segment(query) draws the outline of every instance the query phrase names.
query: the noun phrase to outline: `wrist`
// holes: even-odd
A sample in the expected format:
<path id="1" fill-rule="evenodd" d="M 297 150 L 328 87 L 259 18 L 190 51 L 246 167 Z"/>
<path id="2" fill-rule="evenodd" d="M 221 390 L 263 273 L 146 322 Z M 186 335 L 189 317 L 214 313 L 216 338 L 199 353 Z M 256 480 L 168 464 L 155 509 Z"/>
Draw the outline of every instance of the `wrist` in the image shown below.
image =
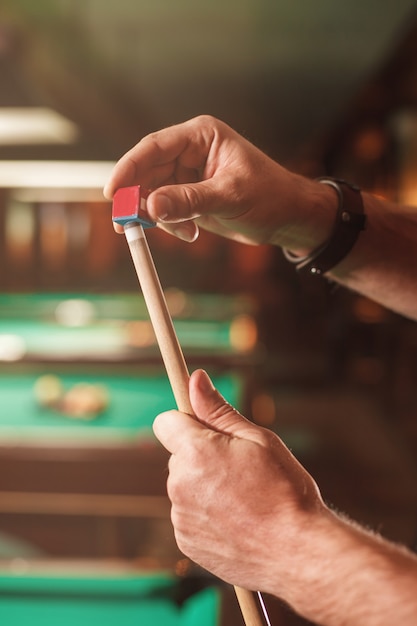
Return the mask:
<path id="1" fill-rule="evenodd" d="M 324 509 L 321 515 L 310 524 L 303 538 L 298 561 L 294 561 L 289 581 L 287 601 L 297 612 L 313 621 L 334 626 L 335 615 L 344 618 L 349 609 L 350 595 L 347 590 L 347 582 L 354 580 L 357 574 L 358 547 L 355 540 L 355 533 L 352 526 L 328 509 Z M 307 588 L 309 593 L 304 593 Z"/>
<path id="2" fill-rule="evenodd" d="M 335 268 L 350 254 L 366 224 L 366 216 L 364 212 L 364 205 L 360 189 L 354 185 L 343 180 L 328 178 L 319 178 L 319 182 L 334 189 L 338 197 L 338 205 L 333 227 L 330 235 L 326 241 L 317 247 L 311 253 L 300 257 L 284 247 L 283 252 L 288 261 L 294 264 L 298 270 L 318 275 L 325 274 Z"/>
<path id="3" fill-rule="evenodd" d="M 417 557 L 400 546 L 396 545 L 334 513 L 328 509 L 324 509 L 321 515 L 316 517 L 310 525 L 300 543 L 300 553 L 289 570 L 287 592 L 284 598 L 296 611 L 308 619 L 326 626 L 337 626 L 342 623 L 348 626 L 381 626 L 390 623 L 401 623 L 405 626 L 413 626 L 417 612 L 416 582 L 417 578 Z"/>
<path id="4" fill-rule="evenodd" d="M 289 250 L 296 255 L 301 257 L 309 254 L 328 239 L 333 227 L 338 205 L 338 196 L 334 189 L 317 181 L 308 179 L 298 175 L 294 175 L 294 179 L 291 183 L 295 192 L 289 201 L 292 205 L 288 207 L 288 223 L 279 229 L 275 236 L 273 243 Z"/>

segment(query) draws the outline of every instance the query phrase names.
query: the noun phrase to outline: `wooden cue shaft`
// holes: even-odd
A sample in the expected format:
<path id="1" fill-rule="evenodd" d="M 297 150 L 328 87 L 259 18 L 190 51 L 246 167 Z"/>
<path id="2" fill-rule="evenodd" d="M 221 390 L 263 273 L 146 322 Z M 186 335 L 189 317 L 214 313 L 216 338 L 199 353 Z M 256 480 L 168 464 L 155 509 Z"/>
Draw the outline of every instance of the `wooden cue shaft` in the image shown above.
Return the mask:
<path id="1" fill-rule="evenodd" d="M 192 415 L 193 413 L 189 397 L 189 372 L 176 334 L 159 279 L 142 226 L 136 223 L 130 223 L 125 226 L 125 233 L 136 272 L 163 360 L 178 409 L 182 412 Z M 261 612 L 258 602 L 260 597 L 248 590 L 234 586 L 235 591 L 246 626 L 271 626 L 263 604 Z"/>
<path id="2" fill-rule="evenodd" d="M 146 239 L 143 228 L 140 224 L 133 223 L 125 225 L 125 233 L 137 275 L 152 324 L 178 409 L 189 414 L 193 413 L 189 398 L 189 373 L 172 321 L 165 298 Z"/>

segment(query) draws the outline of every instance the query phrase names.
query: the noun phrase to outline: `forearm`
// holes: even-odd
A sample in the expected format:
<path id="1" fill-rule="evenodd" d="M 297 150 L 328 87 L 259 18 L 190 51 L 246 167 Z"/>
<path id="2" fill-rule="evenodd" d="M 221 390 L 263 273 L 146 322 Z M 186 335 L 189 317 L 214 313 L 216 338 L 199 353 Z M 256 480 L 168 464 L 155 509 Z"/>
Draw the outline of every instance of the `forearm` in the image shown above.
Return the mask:
<path id="1" fill-rule="evenodd" d="M 388 308 L 411 318 L 417 319 L 417 208 L 398 205 L 366 193 L 362 193 L 367 221 L 365 230 L 361 232 L 353 248 L 346 258 L 329 272 L 328 277 L 337 282 L 380 303 Z M 283 229 L 277 233 L 274 243 L 290 249 L 301 255 L 311 252 L 329 237 L 336 213 L 337 197 L 333 189 L 315 181 L 305 181 L 299 185 L 299 192 L 295 197 L 294 214 L 298 216 L 298 220 L 293 222 L 291 229 Z"/>
<path id="2" fill-rule="evenodd" d="M 300 542 L 300 551 L 288 566 L 285 598 L 295 610 L 305 617 L 323 626 L 390 626 L 394 624 L 413 626 L 417 623 L 417 558 L 403 548 L 388 542 L 328 512 L 317 526 L 312 525 Z M 277 589 L 268 589 L 271 593 L 276 593 Z"/>
<path id="3" fill-rule="evenodd" d="M 371 298 L 389 308 L 413 319 L 417 319 L 417 208 L 400 206 L 367 194 L 363 194 L 365 209 L 367 216 L 367 228 L 360 236 L 352 252 L 331 274 L 334 279 L 348 287 Z"/>

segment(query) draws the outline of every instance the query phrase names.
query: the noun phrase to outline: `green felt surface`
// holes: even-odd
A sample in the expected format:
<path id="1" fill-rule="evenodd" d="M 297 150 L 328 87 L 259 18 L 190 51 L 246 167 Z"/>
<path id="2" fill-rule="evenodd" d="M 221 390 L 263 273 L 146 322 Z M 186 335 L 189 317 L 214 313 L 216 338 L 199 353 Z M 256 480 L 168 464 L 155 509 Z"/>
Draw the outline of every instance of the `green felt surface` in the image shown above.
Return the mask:
<path id="1" fill-rule="evenodd" d="M 99 439 L 130 438 L 151 433 L 152 420 L 158 413 L 176 407 L 164 370 L 158 348 L 154 345 L 137 348 L 131 345 L 129 323 L 144 320 L 150 322 L 142 294 L 45 294 L 0 294 L 0 436 L 20 439 L 38 437 L 51 438 L 68 436 Z M 222 355 L 232 350 L 230 343 L 230 319 L 244 307 L 238 298 L 229 298 L 207 295 L 190 297 L 182 294 L 183 311 L 174 323 L 186 357 L 194 351 L 204 354 Z M 34 396 L 33 387 L 38 377 L 45 373 L 58 375 L 67 389 L 79 382 L 105 385 L 110 399 L 108 408 L 92 421 L 70 419 L 57 412 L 39 407 Z M 151 349 L 156 355 L 151 363 L 160 363 L 159 374 L 151 376 L 149 367 L 141 366 L 141 374 L 121 373 L 120 365 L 125 357 L 145 357 Z M 241 383 L 236 375 L 229 374 L 214 379 L 220 391 L 232 405 L 239 406 L 241 399 Z M 108 364 L 104 372 L 97 373 L 97 364 Z M 64 364 L 73 364 L 66 368 Z"/>
<path id="2" fill-rule="evenodd" d="M 23 374 L 1 374 L 0 379 L 0 437 L 11 436 L 15 438 L 63 438 L 68 436 L 99 439 L 132 438 L 138 435 L 152 436 L 152 422 L 157 414 L 175 407 L 175 401 L 167 378 L 164 374 L 153 376 L 144 374 L 140 376 L 95 375 L 94 372 L 66 373 L 60 375 L 60 371 L 53 371 L 59 377 L 66 389 L 77 383 L 82 382 L 104 385 L 109 395 L 109 404 L 107 409 L 91 421 L 72 419 L 49 409 L 40 407 L 35 399 L 34 386 L 39 376 L 33 373 Z M 241 391 L 240 380 L 231 374 L 212 379 L 220 392 L 235 406 L 239 406 Z"/>
<path id="3" fill-rule="evenodd" d="M 129 323 L 137 321 L 149 321 L 149 316 L 141 294 L 116 294 L 110 295 L 88 294 L 0 294 L 0 361 L 7 351 L 10 341 L 17 338 L 20 344 L 16 350 L 21 351 L 21 357 L 58 358 L 79 358 L 114 359 L 126 356 L 144 357 L 154 345 L 138 347 L 132 344 Z M 214 295 L 201 295 L 192 297 L 184 295 L 183 310 L 173 315 L 174 324 L 181 346 L 189 353 L 195 351 L 228 355 L 235 352 L 230 335 L 232 321 L 246 309 L 241 299 Z"/>
<path id="4" fill-rule="evenodd" d="M 94 577 L 82 576 L 11 575 L 7 573 L 0 573 L 0 618 L 5 623 L 15 626 L 87 626 L 214 626 L 218 623 L 219 607 L 219 593 L 213 588 L 208 588 L 190 597 L 183 605 L 179 606 L 174 599 L 176 581 L 171 575 L 157 574 L 152 576 L 126 575 Z"/>
<path id="5" fill-rule="evenodd" d="M 98 322 L 76 327 L 61 326 L 51 322 L 39 320 L 4 320 L 0 321 L 0 335 L 11 335 L 21 338 L 24 356 L 36 355 L 47 357 L 73 358 L 81 355 L 108 358 L 123 356 L 127 350 L 139 352 L 149 350 L 149 346 L 136 348 L 129 343 L 129 329 L 124 324 L 113 322 Z M 232 352 L 230 341 L 230 323 L 223 321 L 175 320 L 174 325 L 178 338 L 183 349 L 189 349 L 222 352 Z"/>
<path id="6" fill-rule="evenodd" d="M 145 303 L 140 290 L 136 293 L 54 293 L 50 292 L 38 293 L 20 293 L 0 294 L 0 319 L 33 319 L 56 320 L 57 309 L 62 303 L 75 300 L 90 303 L 94 319 L 100 320 L 115 319 L 126 320 L 147 319 L 148 315 Z M 169 289 L 166 293 L 168 304 L 174 299 L 178 300 L 178 294 L 182 303 L 178 310 L 171 311 L 173 317 L 180 319 L 220 320 L 229 320 L 234 316 L 251 310 L 253 305 L 244 295 L 204 294 L 188 294 Z"/>

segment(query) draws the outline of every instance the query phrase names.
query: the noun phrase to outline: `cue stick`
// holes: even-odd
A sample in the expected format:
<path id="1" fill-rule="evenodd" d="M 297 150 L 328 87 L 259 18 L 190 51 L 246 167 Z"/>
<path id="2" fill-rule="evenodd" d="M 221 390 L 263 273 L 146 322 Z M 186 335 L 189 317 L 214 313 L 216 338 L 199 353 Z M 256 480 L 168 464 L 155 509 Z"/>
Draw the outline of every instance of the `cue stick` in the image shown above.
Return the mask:
<path id="1" fill-rule="evenodd" d="M 149 248 L 142 224 L 134 222 L 128 222 L 124 227 L 126 237 L 136 272 L 167 373 L 178 409 L 182 412 L 192 415 L 193 411 L 189 397 L 189 372 L 177 337 L 160 282 Z M 271 626 L 270 622 L 262 596 L 259 592 L 254 593 L 235 585 L 234 589 L 246 626 Z"/>
<path id="2" fill-rule="evenodd" d="M 138 279 L 153 328 L 177 406 L 180 411 L 193 416 L 193 412 L 189 397 L 189 373 L 173 324 L 166 301 L 144 232 L 144 227 L 156 226 L 147 217 L 143 211 L 148 193 L 139 186 L 118 188 L 113 200 L 113 221 L 122 225 L 130 251 Z M 246 626 L 271 626 L 262 596 L 259 592 L 254 592 L 235 586 L 235 592 Z"/>

